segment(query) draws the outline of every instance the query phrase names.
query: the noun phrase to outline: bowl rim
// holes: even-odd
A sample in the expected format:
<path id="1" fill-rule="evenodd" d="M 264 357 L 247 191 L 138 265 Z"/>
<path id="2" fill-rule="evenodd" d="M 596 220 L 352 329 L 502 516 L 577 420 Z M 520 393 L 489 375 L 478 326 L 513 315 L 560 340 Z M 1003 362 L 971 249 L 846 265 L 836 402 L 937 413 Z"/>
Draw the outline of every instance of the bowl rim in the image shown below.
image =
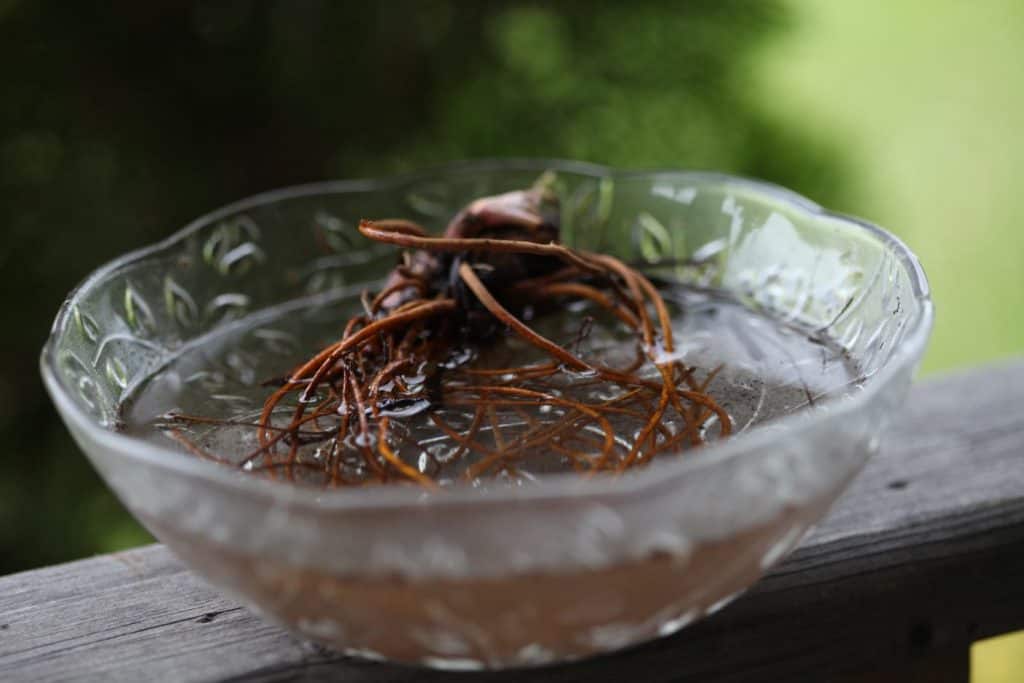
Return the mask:
<path id="1" fill-rule="evenodd" d="M 469 503 L 495 505 L 560 499 L 620 499 L 668 486 L 693 471 L 723 465 L 756 449 L 799 435 L 824 422 L 835 422 L 861 409 L 886 388 L 895 377 L 920 361 L 933 324 L 934 310 L 927 278 L 918 260 L 902 240 L 870 221 L 828 210 L 800 194 L 773 183 L 717 172 L 669 168 L 623 169 L 581 161 L 525 157 L 521 158 L 461 160 L 383 177 L 320 181 L 262 192 L 218 208 L 195 219 L 166 238 L 113 259 L 89 274 L 66 296 L 57 313 L 40 356 L 40 368 L 45 387 L 68 426 L 87 434 L 96 444 L 123 459 L 206 480 L 238 492 L 267 497 L 280 504 L 326 510 L 402 508 L 411 505 L 451 506 Z M 246 476 L 215 463 L 184 457 L 178 452 L 102 426 L 75 401 L 56 370 L 56 341 L 69 325 L 75 303 L 82 294 L 126 266 L 168 248 L 223 217 L 258 206 L 306 196 L 376 191 L 453 173 L 511 171 L 542 171 L 548 169 L 598 178 L 632 179 L 668 176 L 678 181 L 735 186 L 797 209 L 813 219 L 839 222 L 868 233 L 888 247 L 908 274 L 914 298 L 920 303 L 920 313 L 908 323 L 904 339 L 886 364 L 879 368 L 855 395 L 821 405 L 817 411 L 800 411 L 777 419 L 773 430 L 752 430 L 706 447 L 699 457 L 657 462 L 623 477 L 583 479 L 571 473 L 547 475 L 528 486 L 481 490 L 470 486 L 456 486 L 433 493 L 419 487 L 400 486 L 348 489 L 314 489 Z"/>

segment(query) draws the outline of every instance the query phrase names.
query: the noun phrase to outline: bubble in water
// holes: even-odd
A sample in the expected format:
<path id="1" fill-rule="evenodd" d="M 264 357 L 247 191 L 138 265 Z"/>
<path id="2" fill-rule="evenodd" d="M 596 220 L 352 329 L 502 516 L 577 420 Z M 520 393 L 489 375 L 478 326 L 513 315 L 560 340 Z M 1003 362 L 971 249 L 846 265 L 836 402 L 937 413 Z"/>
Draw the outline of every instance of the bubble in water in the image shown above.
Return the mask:
<path id="1" fill-rule="evenodd" d="M 608 391 L 604 389 L 595 389 L 586 394 L 587 399 L 599 402 L 606 402 L 611 401 L 618 397 L 622 393 L 618 392 Z"/>
<path id="2" fill-rule="evenodd" d="M 451 461 L 461 448 L 457 445 L 451 445 L 446 438 L 445 443 L 438 443 L 430 446 L 426 450 L 438 463 L 445 464 Z"/>
<path id="3" fill-rule="evenodd" d="M 310 405 L 319 404 L 324 400 L 323 396 L 316 392 L 314 392 L 308 395 L 306 392 L 301 392 L 298 397 L 298 402 L 301 404 Z"/>
<path id="4" fill-rule="evenodd" d="M 444 369 L 455 369 L 467 363 L 473 359 L 476 353 L 471 349 L 465 348 L 454 350 L 446 361 L 440 364 Z"/>
<path id="5" fill-rule="evenodd" d="M 420 373 L 415 375 L 407 375 L 403 377 L 406 384 L 410 389 L 417 387 L 425 382 L 426 378 L 425 374 Z"/>
<path id="6" fill-rule="evenodd" d="M 363 447 L 373 446 L 375 442 L 375 438 L 372 432 L 361 432 L 356 434 L 353 440 L 356 446 Z"/>
<path id="7" fill-rule="evenodd" d="M 431 404 L 429 400 L 425 399 L 400 399 L 381 406 L 379 413 L 382 416 L 400 418 L 405 418 L 414 416 L 430 408 Z"/>
<path id="8" fill-rule="evenodd" d="M 425 451 L 421 451 L 417 459 L 417 468 L 421 473 L 433 476 L 438 470 L 439 466 L 436 460 L 430 456 L 430 454 Z"/>
<path id="9" fill-rule="evenodd" d="M 596 369 L 587 369 L 581 370 L 562 365 L 564 366 L 560 366 L 560 371 L 565 375 L 571 379 L 589 379 L 597 377 L 599 373 Z"/>

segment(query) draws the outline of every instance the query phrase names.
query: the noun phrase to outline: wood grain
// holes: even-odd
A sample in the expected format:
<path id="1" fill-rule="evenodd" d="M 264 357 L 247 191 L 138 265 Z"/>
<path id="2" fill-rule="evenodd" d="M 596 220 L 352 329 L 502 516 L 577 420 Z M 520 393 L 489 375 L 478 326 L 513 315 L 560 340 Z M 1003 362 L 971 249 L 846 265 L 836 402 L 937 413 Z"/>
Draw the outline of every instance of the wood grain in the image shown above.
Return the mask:
<path id="1" fill-rule="evenodd" d="M 744 597 L 718 614 L 670 638 L 586 662 L 529 671 L 467 674 L 422 671 L 350 660 L 295 639 L 210 589 L 158 545 L 0 578 L 0 680 L 257 680 L 433 681 L 534 680 L 853 681 L 890 671 L 889 680 L 966 680 L 966 650 L 972 640 L 1024 627 L 1024 362 L 1019 361 L 924 382 L 914 387 L 904 415 L 886 437 L 883 449 L 795 553 Z"/>

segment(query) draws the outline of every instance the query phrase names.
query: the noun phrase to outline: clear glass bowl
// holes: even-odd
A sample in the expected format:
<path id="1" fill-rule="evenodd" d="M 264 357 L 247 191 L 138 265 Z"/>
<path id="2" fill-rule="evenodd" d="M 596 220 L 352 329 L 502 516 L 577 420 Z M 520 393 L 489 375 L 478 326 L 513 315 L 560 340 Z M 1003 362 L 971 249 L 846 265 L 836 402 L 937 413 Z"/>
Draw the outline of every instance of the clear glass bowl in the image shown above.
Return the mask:
<path id="1" fill-rule="evenodd" d="M 633 172 L 562 161 L 506 160 L 457 164 L 396 178 L 321 183 L 263 194 L 208 214 L 159 244 L 124 256 L 93 273 L 63 304 L 41 358 L 44 381 L 73 436 L 111 488 L 147 528 L 201 575 L 278 624 L 353 654 L 439 667 L 501 667 L 534 665 L 607 651 L 673 632 L 721 607 L 787 554 L 876 449 L 887 418 L 902 402 L 926 344 L 933 314 L 925 277 L 913 254 L 895 237 L 865 222 L 828 213 L 806 199 L 771 185 L 716 174 L 673 171 Z M 746 304 L 821 330 L 843 347 L 863 374 L 845 394 L 703 449 L 692 457 L 661 460 L 621 478 L 553 475 L 527 487 L 483 491 L 467 487 L 430 494 L 409 486 L 317 491 L 246 475 L 120 432 L 119 406 L 123 398 L 175 355 L 274 305 L 299 300 L 311 305 L 335 292 L 378 281 L 394 263 L 394 251 L 363 241 L 354 228 L 359 217 L 409 217 L 436 229 L 471 198 L 524 187 L 547 169 L 557 170 L 563 199 L 564 242 L 631 260 L 660 261 L 660 275 L 728 291 Z"/>

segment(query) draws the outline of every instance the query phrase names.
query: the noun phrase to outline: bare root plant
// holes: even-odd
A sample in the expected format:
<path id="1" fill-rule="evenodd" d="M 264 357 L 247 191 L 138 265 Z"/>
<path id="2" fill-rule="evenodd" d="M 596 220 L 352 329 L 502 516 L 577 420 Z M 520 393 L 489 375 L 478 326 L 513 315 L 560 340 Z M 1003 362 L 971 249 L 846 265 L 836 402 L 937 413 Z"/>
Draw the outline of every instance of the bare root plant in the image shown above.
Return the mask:
<path id="1" fill-rule="evenodd" d="M 543 181 L 529 189 L 476 200 L 457 214 L 440 237 L 407 220 L 362 220 L 358 229 L 365 238 L 401 248 L 401 260 L 376 294 L 363 293 L 363 311 L 346 322 L 341 337 L 292 370 L 267 397 L 258 420 L 248 425 L 257 431 L 258 446 L 237 465 L 273 476 L 293 476 L 296 468 L 313 468 L 328 486 L 406 481 L 434 488 L 445 471 L 469 481 L 499 474 L 518 477 L 523 460 L 540 454 L 585 475 L 623 471 L 650 461 L 660 454 L 702 446 L 710 420 L 724 437 L 732 430 L 729 414 L 706 392 L 715 370 L 701 380 L 676 355 L 670 311 L 656 286 L 640 272 L 613 256 L 573 249 L 559 241 L 558 199 Z M 585 317 L 575 340 L 562 344 L 537 332 L 528 321 L 572 301 L 582 301 L 631 334 L 638 349 L 632 361 L 616 366 L 578 352 L 594 318 Z M 509 334 L 536 350 L 537 361 L 506 367 L 444 363 L 454 349 L 487 346 Z M 455 446 L 443 460 L 423 454 L 419 463 L 401 452 L 426 453 L 401 418 L 423 414 L 431 428 Z M 196 455 L 219 460 L 174 428 L 170 433 Z M 600 387 L 600 399 L 586 399 L 580 391 L 564 392 L 566 385 Z M 302 447 L 320 443 L 328 455 L 312 460 L 300 457 Z M 178 423 L 217 422 L 200 417 L 177 415 Z M 468 420 L 454 425 L 448 415 L 460 410 Z M 349 476 L 353 456 L 359 460 L 360 477 Z M 515 429 L 510 433 L 508 415 L 515 416 Z"/>

